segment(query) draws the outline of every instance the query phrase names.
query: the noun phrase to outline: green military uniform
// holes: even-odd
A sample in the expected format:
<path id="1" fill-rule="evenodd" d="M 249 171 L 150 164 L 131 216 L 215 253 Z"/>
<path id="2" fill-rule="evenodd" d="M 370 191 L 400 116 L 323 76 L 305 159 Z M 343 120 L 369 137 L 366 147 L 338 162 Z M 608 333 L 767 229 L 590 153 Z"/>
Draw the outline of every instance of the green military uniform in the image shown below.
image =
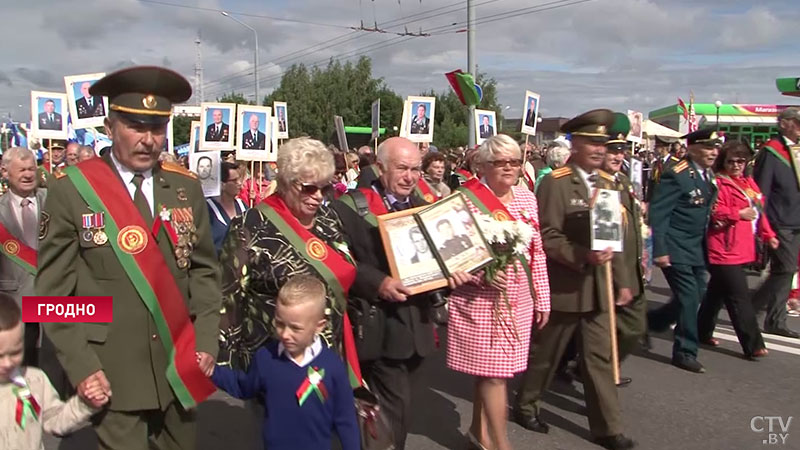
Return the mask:
<path id="1" fill-rule="evenodd" d="M 674 296 L 669 303 L 648 313 L 648 323 L 653 331 L 666 331 L 671 323 L 675 323 L 672 361 L 674 365 L 696 372 L 703 372 L 704 368 L 696 361 L 698 344 L 697 311 L 706 288 L 706 229 L 717 191 L 713 174 L 710 169 L 703 170 L 696 164 L 687 158 L 669 168 L 662 176 L 653 196 L 649 211 L 650 222 L 653 230 L 653 259 L 669 255 L 671 265 L 662 269 Z M 705 129 L 686 136 L 690 145 L 717 146 L 720 142 L 713 130 Z"/>
<path id="2" fill-rule="evenodd" d="M 150 313 L 109 243 L 118 237 L 109 235 L 106 240 L 93 238 L 87 231 L 83 216 L 92 212 L 70 177 L 60 175 L 52 183 L 42 219 L 35 290 L 37 295 L 60 296 L 113 296 L 113 321 L 109 323 L 49 323 L 44 326 L 72 383 L 76 385 L 100 369 L 105 373 L 112 390 L 110 401 L 94 421 L 100 447 L 106 449 L 147 449 L 150 435 L 159 449 L 195 449 L 194 412 L 183 410 L 165 376 L 169 357 Z M 218 264 L 211 236 L 208 212 L 200 184 L 193 175 L 182 167 L 158 162 L 151 172 L 152 194 L 153 217 L 157 218 L 163 207 L 172 212 L 179 236 L 194 241 L 194 245 L 174 244 L 164 229 L 148 239 L 155 239 L 169 269 L 163 276 L 174 278 L 194 324 L 196 351 L 216 355 L 221 296 Z M 182 102 L 190 95 L 160 92 L 171 86 L 165 78 L 183 77 L 167 70 L 155 68 L 131 68 L 109 75 L 96 83 L 107 89 L 97 95 L 108 95 L 113 112 L 115 104 L 128 104 L 129 112 L 136 108 L 124 99 L 114 99 L 118 89 L 138 89 L 140 109 L 143 95 L 149 92 Z M 143 121 L 165 120 L 161 122 L 143 122 L 149 126 L 166 126 L 171 106 L 169 101 L 157 97 L 168 115 L 144 117 Z M 113 150 L 103 158 L 122 184 L 122 179 Z M 141 123 L 138 116 L 126 113 L 124 118 L 115 119 Z M 177 222 L 178 211 L 182 218 L 183 229 Z M 116 223 L 120 230 L 127 224 Z"/>
<path id="3" fill-rule="evenodd" d="M 516 408 L 517 420 L 523 422 L 532 417 L 538 418 L 540 398 L 550 384 L 566 346 L 576 331 L 584 381 L 587 410 L 591 434 L 596 438 L 621 436 L 622 422 L 617 392 L 612 373 L 608 304 L 604 266 L 589 265 L 587 259 L 591 246 L 591 194 L 577 166 L 571 163 L 544 177 L 537 193 L 542 237 L 547 260 L 551 295 L 551 312 L 549 321 L 542 331 L 533 334 L 528 367 L 518 394 Z M 562 131 L 604 142 L 609 138 L 605 130 L 613 123 L 613 112 L 606 110 L 595 110 L 573 119 L 562 126 Z M 614 281 L 619 286 L 628 286 L 625 272 L 621 270 L 621 252 L 613 259 Z M 594 188 L 615 189 L 615 179 L 608 174 L 598 170 Z"/>

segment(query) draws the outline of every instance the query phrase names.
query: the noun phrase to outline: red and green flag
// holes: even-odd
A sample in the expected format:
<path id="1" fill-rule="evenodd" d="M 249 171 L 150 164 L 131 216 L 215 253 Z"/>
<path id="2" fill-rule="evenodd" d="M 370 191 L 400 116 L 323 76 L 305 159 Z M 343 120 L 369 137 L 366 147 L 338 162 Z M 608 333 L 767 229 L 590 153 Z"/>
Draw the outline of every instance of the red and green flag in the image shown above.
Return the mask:
<path id="1" fill-rule="evenodd" d="M 482 90 L 475 82 L 474 77 L 468 73 L 464 73 L 459 69 L 454 71 L 445 74 L 445 75 L 458 97 L 462 104 L 470 106 L 479 104 L 482 98 Z"/>

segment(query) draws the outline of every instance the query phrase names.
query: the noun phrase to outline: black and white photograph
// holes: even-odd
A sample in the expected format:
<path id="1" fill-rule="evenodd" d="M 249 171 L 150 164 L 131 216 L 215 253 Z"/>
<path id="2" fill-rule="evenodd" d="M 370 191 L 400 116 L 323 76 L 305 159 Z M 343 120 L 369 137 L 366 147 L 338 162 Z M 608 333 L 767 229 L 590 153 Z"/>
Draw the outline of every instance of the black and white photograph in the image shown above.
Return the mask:
<path id="1" fill-rule="evenodd" d="M 31 109 L 32 133 L 34 137 L 41 139 L 67 139 L 67 120 L 68 112 L 66 95 L 62 93 L 31 91 Z"/>
<path id="2" fill-rule="evenodd" d="M 414 142 L 432 142 L 434 129 L 435 97 L 415 97 L 411 96 L 406 99 L 404 106 L 403 117 L 401 125 L 401 136 L 405 137 Z"/>
<path id="3" fill-rule="evenodd" d="M 273 102 L 274 115 L 276 119 L 277 125 L 277 135 L 276 135 L 278 139 L 289 139 L 288 112 L 287 102 Z"/>
<path id="4" fill-rule="evenodd" d="M 594 204 L 591 211 L 592 235 L 592 250 L 601 251 L 610 248 L 615 252 L 621 252 L 623 247 L 622 209 L 619 191 L 606 189 L 596 189 Z"/>
<path id="5" fill-rule="evenodd" d="M 201 123 L 200 121 L 192 121 L 190 127 L 190 139 L 189 146 L 190 152 L 199 152 L 200 135 Z"/>
<path id="6" fill-rule="evenodd" d="M 374 140 L 378 138 L 380 133 L 380 99 L 376 99 L 371 106 L 371 139 Z"/>
<path id="7" fill-rule="evenodd" d="M 492 255 L 486 242 L 478 227 L 461 194 L 454 194 L 421 211 L 417 214 L 419 218 L 418 222 L 438 255 L 447 275 L 453 272 L 460 271 L 473 272 L 492 260 Z"/>
<path id="8" fill-rule="evenodd" d="M 392 276 L 398 279 L 415 294 L 443 287 L 447 285 L 446 279 L 437 259 L 417 221 L 415 214 L 425 208 L 421 207 L 384 215 L 378 217 L 379 227 L 390 268 Z"/>
<path id="9" fill-rule="evenodd" d="M 106 97 L 91 95 L 89 91 L 92 85 L 98 80 L 104 77 L 106 73 L 94 73 L 81 75 L 65 76 L 64 80 L 71 119 L 73 129 L 79 129 L 103 126 L 104 119 L 108 111 L 108 100 Z"/>
<path id="10" fill-rule="evenodd" d="M 204 151 L 202 152 L 191 152 L 189 158 L 190 170 L 195 173 L 202 186 L 203 193 L 205 197 L 214 197 L 220 195 L 221 180 L 220 176 L 221 160 L 221 151 Z"/>
<path id="11" fill-rule="evenodd" d="M 233 150 L 234 148 L 235 113 L 236 109 L 236 104 L 221 103 L 203 103 L 201 106 L 201 130 L 200 151 L 213 150 Z"/>
<path id="12" fill-rule="evenodd" d="M 525 134 L 533 136 L 536 135 L 536 130 L 538 123 L 539 111 L 540 95 L 532 91 L 526 91 L 523 109 L 521 132 Z"/>
<path id="13" fill-rule="evenodd" d="M 268 107 L 238 104 L 237 107 L 237 159 L 246 160 L 265 161 L 270 150 L 271 142 L 271 115 L 272 108 Z"/>
<path id="14" fill-rule="evenodd" d="M 496 115 L 495 111 L 476 109 L 474 113 L 476 139 L 476 143 L 479 145 L 488 138 L 496 135 L 497 133 Z"/>
<path id="15" fill-rule="evenodd" d="M 636 157 L 632 156 L 629 159 L 629 178 L 633 186 L 636 197 L 641 200 L 643 197 L 643 161 Z"/>
<path id="16" fill-rule="evenodd" d="M 627 114 L 630 124 L 630 130 L 626 138 L 629 141 L 638 144 L 642 143 L 643 125 L 643 113 L 638 111 L 628 110 Z"/>

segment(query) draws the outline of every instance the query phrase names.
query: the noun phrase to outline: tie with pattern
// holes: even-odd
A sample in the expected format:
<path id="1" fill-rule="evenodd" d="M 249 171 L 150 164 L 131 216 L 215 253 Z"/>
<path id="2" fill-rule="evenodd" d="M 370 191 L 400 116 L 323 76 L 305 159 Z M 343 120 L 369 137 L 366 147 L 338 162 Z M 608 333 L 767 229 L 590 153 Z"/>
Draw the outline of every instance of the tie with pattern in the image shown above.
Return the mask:
<path id="1" fill-rule="evenodd" d="M 399 201 L 395 201 L 392 205 L 394 210 L 396 211 L 400 211 L 408 209 L 411 207 L 409 202 L 407 201 L 403 202 Z"/>
<path id="2" fill-rule="evenodd" d="M 132 182 L 135 186 L 134 201 L 135 205 L 147 224 L 151 225 L 153 220 L 152 211 L 150 206 L 141 188 L 145 177 L 139 173 L 134 175 Z"/>
<path id="3" fill-rule="evenodd" d="M 23 198 L 20 204 L 21 206 L 23 234 L 25 243 L 31 248 L 36 249 L 38 245 L 38 226 L 33 204 L 29 198 Z"/>

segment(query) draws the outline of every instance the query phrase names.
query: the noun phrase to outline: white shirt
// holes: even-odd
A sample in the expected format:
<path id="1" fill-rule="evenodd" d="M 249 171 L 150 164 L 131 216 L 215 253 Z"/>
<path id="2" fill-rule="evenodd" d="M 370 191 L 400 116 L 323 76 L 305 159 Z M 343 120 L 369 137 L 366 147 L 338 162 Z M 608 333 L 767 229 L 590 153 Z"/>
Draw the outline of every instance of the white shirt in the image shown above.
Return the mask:
<path id="1" fill-rule="evenodd" d="M 692 165 L 693 165 L 703 181 L 709 181 L 707 175 L 707 169 L 702 168 L 697 164 L 693 161 L 692 160 Z"/>
<path id="2" fill-rule="evenodd" d="M 596 172 L 588 173 L 576 165 L 574 166 L 578 173 L 580 177 L 586 186 L 590 197 L 593 195 L 593 191 L 595 187 L 589 180 L 589 177 L 594 174 L 596 175 Z"/>
<path id="3" fill-rule="evenodd" d="M 119 173 L 132 199 L 134 198 L 136 187 L 132 182 L 135 172 L 124 166 L 117 160 L 112 152 L 110 152 L 111 158 Z M 144 195 L 150 207 L 151 214 L 154 210 L 154 200 L 153 179 L 152 170 L 148 170 L 142 173 L 144 177 L 141 188 Z"/>
<path id="4" fill-rule="evenodd" d="M 278 345 L 278 355 L 285 354 L 288 359 L 300 367 L 304 367 L 311 363 L 321 352 L 322 348 L 321 338 L 317 335 L 311 345 L 305 349 L 302 360 L 298 363 L 288 352 L 280 341 Z"/>
<path id="5" fill-rule="evenodd" d="M 783 137 L 785 141 L 787 146 L 791 146 L 797 144 L 788 138 L 784 136 Z"/>
<path id="6" fill-rule="evenodd" d="M 8 193 L 10 196 L 11 203 L 14 216 L 21 228 L 23 226 L 22 211 L 21 201 L 24 199 L 13 192 L 14 191 L 9 190 Z M 39 217 L 39 207 L 37 197 L 36 199 L 35 190 L 31 195 L 27 197 L 31 202 L 27 207 L 29 208 L 33 208 L 34 213 L 34 217 Z"/>

